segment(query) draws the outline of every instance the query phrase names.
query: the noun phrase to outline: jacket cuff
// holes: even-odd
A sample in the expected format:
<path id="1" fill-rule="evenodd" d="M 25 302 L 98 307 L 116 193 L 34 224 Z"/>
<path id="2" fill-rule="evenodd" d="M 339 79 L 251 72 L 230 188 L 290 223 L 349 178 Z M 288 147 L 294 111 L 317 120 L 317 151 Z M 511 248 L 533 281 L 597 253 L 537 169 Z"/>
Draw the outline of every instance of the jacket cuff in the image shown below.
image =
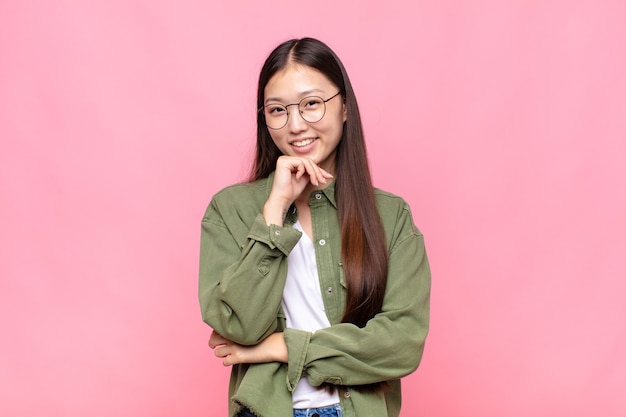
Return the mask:
<path id="1" fill-rule="evenodd" d="M 268 226 L 262 214 L 259 214 L 254 221 L 248 235 L 248 238 L 267 244 L 271 249 L 278 248 L 284 255 L 288 256 L 299 240 L 302 234 L 300 231 L 289 226 L 280 226 L 272 224 Z"/>
<path id="2" fill-rule="evenodd" d="M 288 362 L 287 387 L 290 392 L 294 391 L 303 374 L 307 351 L 311 336 L 311 332 L 287 328 L 284 331 L 284 338 L 288 351 Z"/>

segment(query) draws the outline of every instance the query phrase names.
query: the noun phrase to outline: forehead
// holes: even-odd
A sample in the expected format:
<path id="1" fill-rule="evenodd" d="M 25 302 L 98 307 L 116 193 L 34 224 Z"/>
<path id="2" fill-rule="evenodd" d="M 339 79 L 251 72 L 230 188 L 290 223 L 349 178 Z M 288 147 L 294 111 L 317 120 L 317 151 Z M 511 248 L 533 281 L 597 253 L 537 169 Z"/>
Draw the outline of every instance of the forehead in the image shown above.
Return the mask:
<path id="1" fill-rule="evenodd" d="M 300 97 L 304 94 L 313 93 L 329 93 L 336 88 L 332 82 L 321 72 L 311 67 L 298 64 L 290 64 L 272 76 L 265 87 L 264 94 L 266 100 L 271 99 L 283 100 L 294 99 Z"/>

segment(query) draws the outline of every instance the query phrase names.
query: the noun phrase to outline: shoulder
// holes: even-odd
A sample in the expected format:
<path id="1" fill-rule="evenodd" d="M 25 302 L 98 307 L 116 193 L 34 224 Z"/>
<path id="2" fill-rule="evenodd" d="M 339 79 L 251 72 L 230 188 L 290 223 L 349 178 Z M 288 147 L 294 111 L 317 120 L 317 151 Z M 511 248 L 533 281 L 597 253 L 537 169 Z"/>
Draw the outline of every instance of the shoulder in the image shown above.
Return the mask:
<path id="1" fill-rule="evenodd" d="M 382 218 L 388 217 L 411 216 L 411 210 L 409 204 L 401 196 L 379 189 L 375 188 L 374 191 L 375 198 Z"/>
<path id="2" fill-rule="evenodd" d="M 265 195 L 267 191 L 268 178 L 264 178 L 253 182 L 243 183 L 239 183 L 228 186 L 215 193 L 211 200 L 216 201 L 228 201 L 234 199 L 239 200 L 243 197 L 253 197 L 257 195 Z"/>
<path id="3" fill-rule="evenodd" d="M 413 218 L 410 206 L 404 198 L 390 192 L 375 188 L 374 193 L 380 215 L 387 237 L 391 241 L 402 240 L 409 236 L 421 236 L 422 234 L 415 224 Z"/>
<path id="4" fill-rule="evenodd" d="M 376 200 L 379 205 L 399 207 L 408 207 L 408 205 L 402 197 L 387 191 L 378 188 L 374 188 L 374 193 Z"/>
<path id="5" fill-rule="evenodd" d="M 216 214 L 222 217 L 241 215 L 249 212 L 255 215 L 259 213 L 259 207 L 262 207 L 266 200 L 268 195 L 268 178 L 246 183 L 240 183 L 228 186 L 222 189 L 213 195 L 205 214 L 205 219 Z"/>

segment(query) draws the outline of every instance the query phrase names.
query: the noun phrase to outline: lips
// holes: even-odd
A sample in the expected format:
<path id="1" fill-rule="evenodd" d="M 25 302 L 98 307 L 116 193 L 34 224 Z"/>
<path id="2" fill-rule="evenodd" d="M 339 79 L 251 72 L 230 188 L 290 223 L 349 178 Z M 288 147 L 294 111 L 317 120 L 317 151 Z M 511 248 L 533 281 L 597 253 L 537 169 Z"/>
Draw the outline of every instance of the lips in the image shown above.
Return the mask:
<path id="1" fill-rule="evenodd" d="M 311 144 L 318 139 L 316 138 L 308 138 L 306 139 L 296 140 L 291 142 L 290 145 L 296 147 L 303 147 L 307 146 Z"/>

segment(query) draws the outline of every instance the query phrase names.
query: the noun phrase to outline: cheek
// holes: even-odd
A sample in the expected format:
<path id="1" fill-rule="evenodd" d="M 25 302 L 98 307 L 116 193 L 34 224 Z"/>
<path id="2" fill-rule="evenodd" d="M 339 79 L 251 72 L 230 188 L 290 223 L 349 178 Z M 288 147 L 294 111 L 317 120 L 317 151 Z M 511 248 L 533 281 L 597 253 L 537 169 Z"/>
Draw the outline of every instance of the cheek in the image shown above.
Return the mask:
<path id="1" fill-rule="evenodd" d="M 281 152 L 285 153 L 285 150 L 281 148 L 281 144 L 285 142 L 282 140 L 282 136 L 280 133 L 273 131 L 270 130 L 270 136 L 273 142 L 276 146 Z"/>
<path id="2" fill-rule="evenodd" d="M 280 135 L 274 131 L 270 130 L 269 129 L 269 133 L 272 140 L 277 146 L 278 144 Z"/>
<path id="3" fill-rule="evenodd" d="M 346 118 L 343 112 L 339 112 L 332 120 L 333 121 L 329 124 L 327 128 L 329 133 L 333 132 L 332 133 L 333 136 L 342 136 L 344 124 L 345 124 Z"/>

